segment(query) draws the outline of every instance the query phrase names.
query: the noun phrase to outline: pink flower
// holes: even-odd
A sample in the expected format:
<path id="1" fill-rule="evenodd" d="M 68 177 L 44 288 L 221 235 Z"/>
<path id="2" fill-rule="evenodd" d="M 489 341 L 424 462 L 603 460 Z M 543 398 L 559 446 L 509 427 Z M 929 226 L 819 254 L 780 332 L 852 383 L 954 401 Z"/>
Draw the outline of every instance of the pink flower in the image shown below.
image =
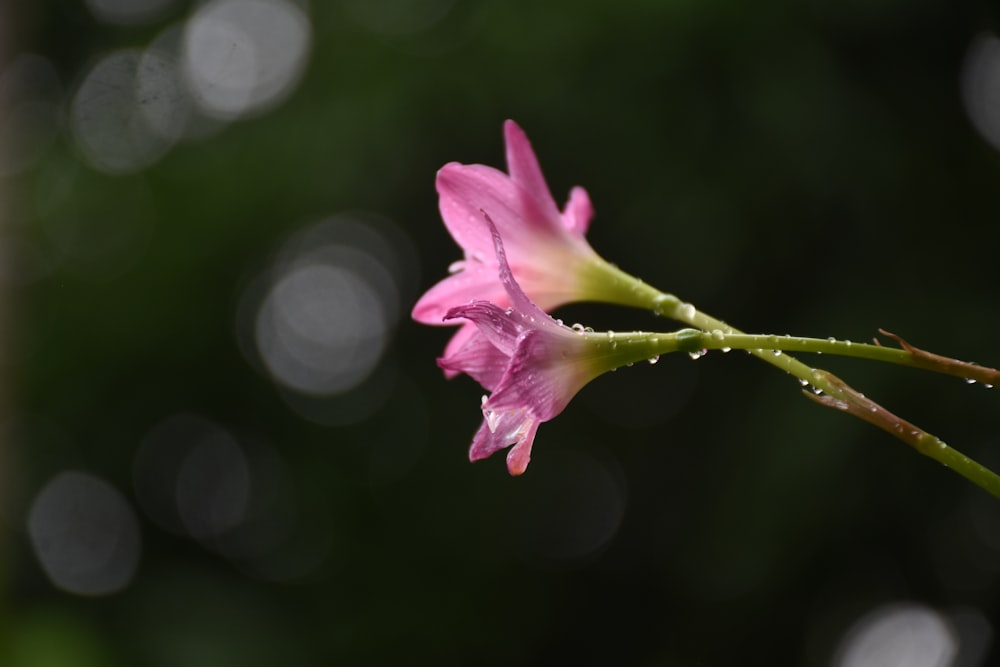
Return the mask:
<path id="1" fill-rule="evenodd" d="M 482 399 L 484 421 L 475 436 L 469 454 L 471 461 L 483 459 L 506 447 L 512 446 L 507 457 L 508 470 L 513 475 L 523 474 L 529 462 L 532 444 L 539 425 L 557 416 L 581 388 L 598 375 L 623 363 L 621 353 L 608 337 L 576 331 L 551 318 L 528 298 L 515 279 L 507 260 L 500 234 L 487 215 L 485 228 L 494 243 L 500 285 L 510 306 L 505 308 L 483 299 L 449 309 L 444 319 L 466 318 L 483 334 L 470 339 L 455 353 L 438 360 L 440 366 L 448 371 L 468 373 L 493 394 Z"/>
<path id="2" fill-rule="evenodd" d="M 430 289 L 416 304 L 412 313 L 414 319 L 425 324 L 440 325 L 454 308 L 475 299 L 489 301 L 502 308 L 510 305 L 509 292 L 498 280 L 498 266 L 489 229 L 482 223 L 482 211 L 488 212 L 504 239 L 513 275 L 540 308 L 547 311 L 571 301 L 594 300 L 622 302 L 630 297 L 619 293 L 616 269 L 599 257 L 583 237 L 594 211 L 586 191 L 579 187 L 572 188 L 566 208 L 560 212 L 549 190 L 536 157 L 526 136 L 517 124 L 509 120 L 504 125 L 508 174 L 488 166 L 450 163 L 438 171 L 436 183 L 441 214 L 447 228 L 464 253 L 464 258 L 451 266 L 452 274 Z M 478 338 L 475 324 L 467 322 L 446 346 L 445 356 L 450 357 L 472 340 Z M 454 375 L 449 366 L 445 372 Z"/>

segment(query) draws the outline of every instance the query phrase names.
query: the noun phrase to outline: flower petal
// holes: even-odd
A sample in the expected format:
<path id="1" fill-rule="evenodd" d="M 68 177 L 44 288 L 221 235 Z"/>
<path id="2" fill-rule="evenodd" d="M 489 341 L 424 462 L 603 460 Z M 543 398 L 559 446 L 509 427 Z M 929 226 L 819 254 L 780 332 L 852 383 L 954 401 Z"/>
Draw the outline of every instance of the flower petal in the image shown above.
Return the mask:
<path id="1" fill-rule="evenodd" d="M 474 339 L 482 337 L 482 335 L 475 323 L 467 321 L 459 327 L 459 328 L 446 345 L 442 358 L 447 358 L 457 353 Z M 460 372 L 450 369 L 443 369 L 446 379 L 450 379 L 457 376 Z"/>
<path id="2" fill-rule="evenodd" d="M 470 320 L 476 324 L 481 332 L 489 341 L 495 347 L 509 357 L 514 353 L 517 339 L 525 329 L 512 315 L 511 310 L 505 310 L 488 301 L 475 301 L 469 304 L 451 309 L 446 316 L 446 319 L 464 318 Z"/>
<path id="3" fill-rule="evenodd" d="M 460 304 L 466 304 L 476 299 L 492 301 L 506 307 L 508 299 L 505 291 L 497 279 L 497 270 L 495 264 L 487 266 L 477 262 L 466 262 L 465 267 L 461 272 L 448 276 L 429 289 L 418 301 L 413 308 L 411 315 L 413 319 L 424 324 L 439 326 L 445 324 L 444 320 L 449 310 Z"/>
<path id="4" fill-rule="evenodd" d="M 563 411 L 573 397 L 590 379 L 587 365 L 573 355 L 571 347 L 578 341 L 572 339 L 554 340 L 552 334 L 546 331 L 532 330 L 523 334 L 517 341 L 517 347 L 510 359 L 505 373 L 488 400 L 483 406 L 484 414 L 526 410 L 533 416 L 542 421 L 548 421 Z"/>
<path id="5" fill-rule="evenodd" d="M 563 216 L 563 221 L 567 230 L 581 237 L 586 233 L 594 213 L 594 209 L 588 194 L 584 188 L 576 185 L 571 191 Z"/>
<path id="6" fill-rule="evenodd" d="M 481 460 L 506 447 L 513 445 L 513 449 L 508 454 L 507 460 L 509 473 L 516 476 L 524 472 L 530 460 L 531 447 L 540 422 L 522 411 L 514 411 L 495 415 L 495 419 L 485 419 L 476 434 L 470 447 L 469 454 L 470 461 Z"/>
<path id="7" fill-rule="evenodd" d="M 526 324 L 530 326 L 550 326 L 558 328 L 560 326 L 528 297 L 514 278 L 507 259 L 503 240 L 490 215 L 484 213 L 484 220 L 487 227 L 491 232 L 499 270 L 499 279 L 505 290 L 516 315 Z"/>
<path id="8" fill-rule="evenodd" d="M 533 441 L 539 425 L 538 421 L 533 420 L 530 424 L 522 439 L 513 445 L 509 451 L 506 459 L 508 470 L 510 475 L 517 476 L 524 473 L 530 461 Z"/>
<path id="9" fill-rule="evenodd" d="M 558 209 L 543 175 L 539 162 L 525 133 L 513 120 L 507 120 L 504 124 L 506 159 L 511 179 L 520 187 L 525 194 L 533 198 L 547 219 L 557 219 L 559 215 Z"/>
<path id="10" fill-rule="evenodd" d="M 452 376 L 461 373 L 466 373 L 480 384 L 485 389 L 492 392 L 499 383 L 505 372 L 509 359 L 509 355 L 502 352 L 483 335 L 479 334 L 467 340 L 461 348 L 449 356 L 438 359 L 437 364 L 443 369 L 450 372 Z"/>
<path id="11" fill-rule="evenodd" d="M 536 249 L 537 242 L 545 238 L 559 239 L 566 234 L 561 217 L 555 209 L 543 206 L 534 196 L 530 196 L 507 175 L 493 168 L 482 165 L 463 165 L 452 163 L 439 170 L 437 180 L 440 213 L 454 240 L 466 251 L 466 257 L 489 263 L 492 252 L 489 236 L 481 226 L 482 210 L 489 212 L 497 226 L 503 229 L 504 237 L 516 254 L 531 257 Z"/>

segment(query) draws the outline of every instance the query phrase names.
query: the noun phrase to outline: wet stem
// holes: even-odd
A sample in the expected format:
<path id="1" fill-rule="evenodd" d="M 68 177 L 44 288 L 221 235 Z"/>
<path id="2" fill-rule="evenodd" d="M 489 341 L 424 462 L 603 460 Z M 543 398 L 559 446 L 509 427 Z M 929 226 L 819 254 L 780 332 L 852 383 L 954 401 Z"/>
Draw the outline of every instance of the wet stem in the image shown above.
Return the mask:
<path id="1" fill-rule="evenodd" d="M 693 356 L 710 349 L 743 349 L 799 379 L 803 386 L 811 385 L 812 390 L 804 389 L 804 395 L 821 405 L 845 412 L 877 426 L 927 456 L 948 467 L 996 497 L 1000 498 L 1000 476 L 949 446 L 944 441 L 890 412 L 827 371 L 813 368 L 788 355 L 785 351 L 824 353 L 863 358 L 915 367 L 965 378 L 968 382 L 977 381 L 990 388 L 1000 380 L 1000 374 L 997 370 L 933 354 L 912 346 L 901 338 L 881 329 L 881 334 L 899 344 L 900 348 L 883 347 L 876 338 L 875 344 L 861 344 L 838 340 L 746 334 L 680 300 L 675 296 L 657 291 L 635 278 L 637 284 L 633 294 L 641 294 L 646 300 L 646 306 L 657 314 L 671 318 L 698 329 L 678 332 L 682 350 L 689 351 Z"/>

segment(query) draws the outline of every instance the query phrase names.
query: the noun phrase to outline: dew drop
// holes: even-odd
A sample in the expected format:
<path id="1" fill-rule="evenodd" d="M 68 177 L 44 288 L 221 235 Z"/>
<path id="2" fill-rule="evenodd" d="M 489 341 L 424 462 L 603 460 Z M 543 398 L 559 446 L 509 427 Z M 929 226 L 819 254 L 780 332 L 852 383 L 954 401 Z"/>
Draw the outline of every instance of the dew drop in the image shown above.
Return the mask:
<path id="1" fill-rule="evenodd" d="M 688 303 L 683 303 L 680 307 L 679 311 L 682 317 L 682 318 L 691 319 L 695 316 L 696 312 L 695 308 L 692 304 Z"/>
<path id="2" fill-rule="evenodd" d="M 575 323 L 571 325 L 571 327 L 575 332 L 579 333 L 583 333 L 585 329 L 583 325 L 579 323 Z"/>
<path id="3" fill-rule="evenodd" d="M 667 300 L 667 296 L 662 294 L 657 296 L 654 300 L 654 304 L 653 313 L 657 316 L 662 316 L 663 314 L 664 304 Z"/>
<path id="4" fill-rule="evenodd" d="M 613 341 L 615 337 L 615 332 L 610 330 L 607 332 L 607 336 L 609 341 Z"/>
<path id="5" fill-rule="evenodd" d="M 836 338 L 832 336 L 831 336 L 826 340 L 831 343 L 836 343 Z"/>
<path id="6" fill-rule="evenodd" d="M 818 387 L 814 386 L 813 385 L 812 390 L 815 395 L 821 395 L 823 394 L 823 390 Z"/>
<path id="7" fill-rule="evenodd" d="M 852 345 L 852 341 L 848 340 L 846 340 L 845 343 L 846 346 L 849 347 Z"/>
<path id="8" fill-rule="evenodd" d="M 782 351 L 780 350 L 773 350 L 772 353 L 775 356 L 780 356 L 782 353 Z"/>
<path id="9" fill-rule="evenodd" d="M 508 316 L 509 316 L 513 315 L 514 311 L 513 307 L 509 307 L 505 310 L 505 314 Z"/>
<path id="10" fill-rule="evenodd" d="M 966 384 L 973 384 L 977 381 L 975 379 L 971 378 L 965 378 L 964 380 Z"/>
<path id="11" fill-rule="evenodd" d="M 993 387 L 993 385 L 988 383 L 984 383 L 982 386 L 987 389 L 992 389 Z"/>
<path id="12" fill-rule="evenodd" d="M 801 379 L 801 378 L 798 380 L 800 385 L 804 387 L 808 385 L 809 383 L 809 381 L 805 379 Z"/>
<path id="13" fill-rule="evenodd" d="M 656 364 L 659 360 L 659 355 L 656 355 L 648 359 L 648 364 L 652 365 Z"/>
<path id="14" fill-rule="evenodd" d="M 711 333 L 713 339 L 720 341 L 724 340 L 725 335 L 724 332 L 719 329 L 714 329 Z"/>
<path id="15" fill-rule="evenodd" d="M 698 351 L 690 352 L 689 355 L 692 360 L 697 360 L 704 356 L 707 352 L 707 350 L 703 349 Z"/>
<path id="16" fill-rule="evenodd" d="M 732 348 L 728 347 L 723 347 L 719 349 L 721 349 L 721 352 L 726 353 L 730 351 L 731 351 Z"/>

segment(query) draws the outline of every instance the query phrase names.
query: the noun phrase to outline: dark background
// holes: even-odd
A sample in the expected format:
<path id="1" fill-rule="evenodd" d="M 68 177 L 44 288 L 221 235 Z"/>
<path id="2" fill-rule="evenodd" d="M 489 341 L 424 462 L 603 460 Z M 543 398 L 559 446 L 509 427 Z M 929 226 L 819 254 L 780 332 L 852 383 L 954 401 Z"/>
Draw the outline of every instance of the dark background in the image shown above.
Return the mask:
<path id="1" fill-rule="evenodd" d="M 107 165 L 92 155 L 86 134 L 95 122 L 105 143 L 139 131 L 103 107 L 105 88 L 78 97 L 96 63 L 122 49 L 143 49 L 196 15 L 197 3 L 174 2 L 118 25 L 81 1 L 12 2 L 3 10 L 5 71 L 22 73 L 3 80 L 3 370 L 0 643 L 3 665 L 627 664 L 631 665 L 836 664 L 989 665 L 1000 659 L 1000 502 L 875 428 L 802 399 L 795 381 L 741 353 L 667 358 L 600 377 L 537 434 L 532 464 L 522 478 L 509 478 L 500 457 L 470 466 L 465 451 L 479 420 L 480 389 L 466 378 L 445 382 L 434 363 L 449 333 L 410 322 L 409 307 L 460 256 L 437 215 L 434 171 L 450 160 L 503 166 L 502 120 L 513 117 L 528 131 L 558 201 L 577 183 L 586 187 L 598 211 L 588 239 L 605 258 L 747 331 L 868 340 L 881 326 L 935 352 L 997 366 L 997 295 L 1000 81 L 992 4 L 886 0 L 782 2 L 443 0 L 300 2 L 312 41 L 286 94 L 251 111 L 189 122 L 181 139 L 155 139 L 151 156 Z M 264 295 L 318 228 L 367 256 L 361 293 L 309 292 L 313 332 L 344 325 L 358 347 L 311 341 L 322 353 L 372 355 L 355 383 L 306 397 L 271 377 L 254 333 Z M 997 392 L 909 369 L 814 356 L 864 393 L 982 462 L 1000 468 Z M 599 328 L 671 329 L 671 322 L 611 307 L 575 305 L 560 316 Z M 171 89 L 135 98 L 138 110 L 168 98 L 168 121 L 187 103 Z M 924 661 L 875 663 L 878 650 L 898 658 L 909 650 Z M 865 653 L 851 627 L 874 632 Z M 924 631 L 874 634 L 879 624 Z M 94 489 L 116 508 L 106 519 Z M 378 332 L 349 329 L 357 321 L 376 323 Z"/>

